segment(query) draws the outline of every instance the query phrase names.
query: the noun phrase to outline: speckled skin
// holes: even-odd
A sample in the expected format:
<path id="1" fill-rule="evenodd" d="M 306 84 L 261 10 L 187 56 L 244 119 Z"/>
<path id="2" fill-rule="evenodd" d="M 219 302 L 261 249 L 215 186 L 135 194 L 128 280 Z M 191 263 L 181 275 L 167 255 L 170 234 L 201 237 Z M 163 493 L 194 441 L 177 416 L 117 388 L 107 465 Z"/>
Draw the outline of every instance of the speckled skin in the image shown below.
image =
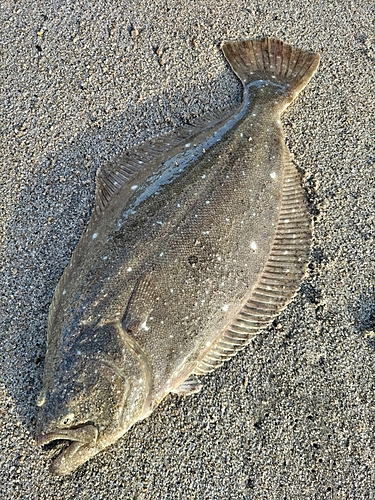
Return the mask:
<path id="1" fill-rule="evenodd" d="M 284 166 L 289 159 L 280 123 L 280 113 L 292 99 L 285 86 L 265 81 L 258 85 L 246 85 L 243 103 L 230 119 L 213 126 L 208 122 L 206 132 L 199 132 L 170 151 L 160 165 L 149 164 L 123 186 L 101 213 L 88 227 L 57 289 L 51 308 L 44 385 L 41 397 L 40 443 L 64 437 L 74 441 L 54 462 L 53 469 L 58 474 L 68 473 L 117 439 L 137 421 L 146 417 L 162 399 L 189 377 L 220 333 L 232 322 L 247 299 L 268 258 L 279 216 Z M 73 432 L 83 429 L 80 443 Z"/>

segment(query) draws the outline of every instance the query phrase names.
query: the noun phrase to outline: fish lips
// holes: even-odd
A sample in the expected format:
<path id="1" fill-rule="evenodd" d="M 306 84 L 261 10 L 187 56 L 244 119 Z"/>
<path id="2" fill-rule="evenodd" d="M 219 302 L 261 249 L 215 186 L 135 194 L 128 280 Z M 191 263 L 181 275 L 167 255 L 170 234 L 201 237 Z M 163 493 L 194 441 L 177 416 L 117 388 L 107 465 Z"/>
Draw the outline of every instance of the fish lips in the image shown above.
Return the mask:
<path id="1" fill-rule="evenodd" d="M 97 428 L 91 424 L 85 424 L 79 427 L 67 429 L 59 429 L 40 435 L 37 439 L 37 444 L 41 446 L 45 445 L 57 440 L 73 441 L 67 448 L 63 449 L 53 461 L 50 467 L 51 472 L 58 475 L 64 475 L 70 473 L 98 452 L 103 448 L 97 444 L 99 432 Z"/>

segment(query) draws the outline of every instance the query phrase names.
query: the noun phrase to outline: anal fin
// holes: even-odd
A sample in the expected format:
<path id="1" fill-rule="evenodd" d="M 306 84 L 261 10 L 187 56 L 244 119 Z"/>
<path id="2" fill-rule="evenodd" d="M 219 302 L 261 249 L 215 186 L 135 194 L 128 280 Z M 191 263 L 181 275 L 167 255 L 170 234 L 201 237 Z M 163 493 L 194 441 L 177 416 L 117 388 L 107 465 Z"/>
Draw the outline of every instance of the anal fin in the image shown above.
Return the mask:
<path id="1" fill-rule="evenodd" d="M 280 211 L 274 238 L 267 261 L 250 294 L 240 308 L 236 316 L 230 324 L 224 328 L 211 348 L 205 352 L 201 360 L 192 372 L 199 375 L 211 372 L 242 349 L 263 329 L 268 326 L 275 316 L 288 304 L 295 294 L 304 275 L 310 250 L 311 234 L 310 220 L 307 211 L 304 193 L 300 185 L 300 176 L 294 166 L 287 157 L 285 160 L 284 181 Z"/>

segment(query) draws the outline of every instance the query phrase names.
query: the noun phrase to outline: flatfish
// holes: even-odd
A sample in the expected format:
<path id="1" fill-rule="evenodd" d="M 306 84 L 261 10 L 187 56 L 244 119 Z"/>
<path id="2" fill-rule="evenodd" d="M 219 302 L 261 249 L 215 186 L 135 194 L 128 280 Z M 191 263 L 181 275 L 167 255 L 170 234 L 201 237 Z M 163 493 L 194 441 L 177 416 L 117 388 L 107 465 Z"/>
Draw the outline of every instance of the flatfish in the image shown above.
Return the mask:
<path id="1" fill-rule="evenodd" d="M 40 445 L 63 440 L 66 444 L 52 462 L 51 470 L 60 476 L 69 473 L 121 437 L 134 423 L 147 417 L 169 393 L 190 394 L 201 389 L 199 377 L 215 369 L 249 343 L 289 302 L 298 288 L 306 267 L 310 248 L 311 228 L 300 178 L 285 144 L 280 115 L 309 81 L 318 66 L 320 56 L 290 46 L 275 38 L 223 43 L 224 55 L 243 85 L 243 100 L 238 109 L 214 113 L 180 129 L 131 149 L 98 172 L 94 210 L 87 228 L 57 286 L 50 308 L 43 386 L 39 399 L 38 440 Z"/>

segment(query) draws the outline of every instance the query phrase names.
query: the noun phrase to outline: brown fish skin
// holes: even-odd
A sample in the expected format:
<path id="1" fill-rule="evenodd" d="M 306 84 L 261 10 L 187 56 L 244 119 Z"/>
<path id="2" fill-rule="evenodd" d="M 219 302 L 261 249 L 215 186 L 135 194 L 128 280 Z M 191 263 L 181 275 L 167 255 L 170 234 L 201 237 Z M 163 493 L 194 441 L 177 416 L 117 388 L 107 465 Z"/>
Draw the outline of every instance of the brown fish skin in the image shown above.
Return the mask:
<path id="1" fill-rule="evenodd" d="M 120 437 L 136 422 L 146 417 L 169 392 L 188 394 L 200 389 L 196 376 L 214 369 L 245 346 L 292 298 L 303 276 L 309 252 L 311 231 L 299 177 L 285 144 L 279 115 L 306 85 L 318 66 L 319 56 L 271 39 L 224 43 L 223 51 L 232 68 L 244 84 L 244 99 L 239 109 L 231 115 L 214 116 L 133 149 L 98 174 L 95 206 L 91 220 L 56 289 L 50 310 L 43 388 L 39 401 L 39 443 L 44 444 L 62 439 L 72 442 L 52 463 L 51 470 L 60 475 L 69 473 Z"/>

